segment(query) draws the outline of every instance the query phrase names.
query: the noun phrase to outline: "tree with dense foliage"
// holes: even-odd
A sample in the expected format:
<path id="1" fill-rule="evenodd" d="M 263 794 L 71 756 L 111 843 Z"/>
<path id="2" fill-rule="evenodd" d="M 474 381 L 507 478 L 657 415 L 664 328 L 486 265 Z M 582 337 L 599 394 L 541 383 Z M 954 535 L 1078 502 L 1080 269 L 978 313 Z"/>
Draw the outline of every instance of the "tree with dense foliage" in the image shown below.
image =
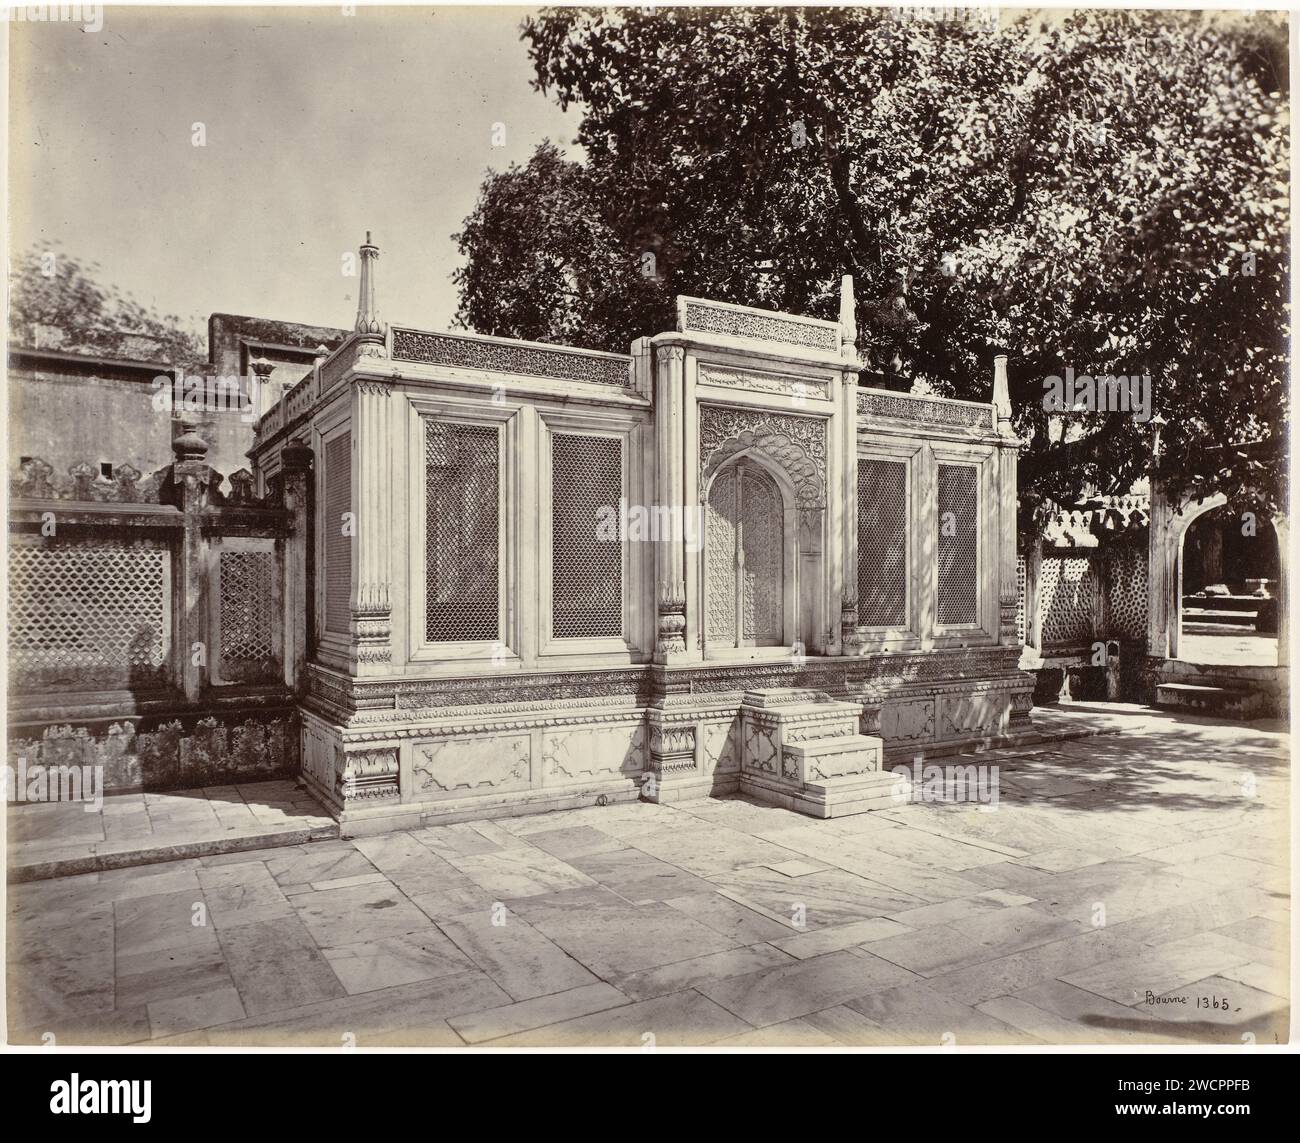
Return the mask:
<path id="1" fill-rule="evenodd" d="M 548 10 L 523 24 L 540 90 L 581 111 L 577 160 L 546 142 L 527 164 L 489 175 L 461 233 L 460 322 L 482 332 L 625 351 L 630 338 L 671 327 L 678 293 L 834 318 L 840 274 L 856 276 L 861 351 L 870 364 L 952 396 L 988 400 L 994 347 L 1009 352 L 1011 393 L 1022 438 L 1021 490 L 1026 523 L 1043 500 L 1070 501 L 1086 487 L 1123 492 L 1150 467 L 1156 426 L 1127 412 L 1051 414 L 1043 399 L 1050 375 L 1150 375 L 1154 416 L 1165 422 L 1158 468 L 1176 493 L 1222 491 L 1271 507 L 1282 497 L 1288 412 L 1288 191 L 1286 33 L 1282 17 L 1110 11 L 1041 14 L 998 22 L 990 11 L 940 18 L 890 9 L 562 9 Z"/>
<path id="2" fill-rule="evenodd" d="M 30 251 L 11 266 L 9 304 L 10 340 L 20 345 L 56 348 L 87 355 L 138 358 L 170 365 L 195 367 L 206 360 L 203 339 L 183 326 L 177 315 L 161 315 L 110 285 L 101 284 L 102 272 L 98 263 L 86 264 L 76 258 L 57 251 Z"/>

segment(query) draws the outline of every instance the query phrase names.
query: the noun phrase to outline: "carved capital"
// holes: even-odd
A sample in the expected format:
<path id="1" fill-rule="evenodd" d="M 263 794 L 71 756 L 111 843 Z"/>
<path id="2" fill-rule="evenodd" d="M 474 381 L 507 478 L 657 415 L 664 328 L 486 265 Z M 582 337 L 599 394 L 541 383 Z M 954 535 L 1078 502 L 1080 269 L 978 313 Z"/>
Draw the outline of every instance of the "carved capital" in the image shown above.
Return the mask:
<path id="1" fill-rule="evenodd" d="M 664 656 L 684 653 L 686 649 L 684 634 L 686 622 L 685 617 L 686 595 L 684 581 L 660 581 L 657 614 L 657 639 L 656 650 L 659 655 Z"/>
<path id="2" fill-rule="evenodd" d="M 694 770 L 696 738 L 694 725 L 679 723 L 652 723 L 650 730 L 650 758 L 651 768 L 656 774 L 664 775 Z"/>
<path id="3" fill-rule="evenodd" d="M 366 802 L 383 799 L 394 799 L 400 797 L 398 754 L 397 747 L 379 747 L 341 753 L 341 766 L 336 776 L 336 792 L 347 802 Z"/>

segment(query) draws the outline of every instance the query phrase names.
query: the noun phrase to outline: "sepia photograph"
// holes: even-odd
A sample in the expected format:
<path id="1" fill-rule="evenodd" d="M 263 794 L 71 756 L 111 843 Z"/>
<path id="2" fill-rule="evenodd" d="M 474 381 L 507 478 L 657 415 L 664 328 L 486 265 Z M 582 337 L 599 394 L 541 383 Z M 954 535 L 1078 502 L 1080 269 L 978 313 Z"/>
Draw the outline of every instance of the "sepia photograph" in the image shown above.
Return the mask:
<path id="1" fill-rule="evenodd" d="M 1290 774 L 1291 20 L 1286 9 L 672 4 L 636 6 L 107 4 L 4 7 L 6 131 L 5 1055 L 43 1068 L 34 1111 L 154 1123 L 148 1079 L 172 1060 L 227 1069 L 263 1049 L 333 1072 L 332 1053 L 379 1053 L 399 1068 L 429 1049 L 462 1057 L 563 1053 L 859 1055 L 1011 1053 L 1051 1074 L 1053 1050 L 1109 1061 L 1098 1118 L 1250 1115 L 1247 1061 L 1290 1052 L 1292 805 Z M 1211 1093 L 1143 1084 L 1179 1053 L 1218 1053 Z"/>

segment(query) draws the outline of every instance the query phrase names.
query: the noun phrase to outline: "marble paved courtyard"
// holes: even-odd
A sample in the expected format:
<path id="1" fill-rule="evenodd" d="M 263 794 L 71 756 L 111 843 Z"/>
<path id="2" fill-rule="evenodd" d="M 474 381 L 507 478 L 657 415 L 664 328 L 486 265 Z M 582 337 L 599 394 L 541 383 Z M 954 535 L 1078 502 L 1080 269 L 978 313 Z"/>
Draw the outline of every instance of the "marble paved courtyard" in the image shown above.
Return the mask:
<path id="1" fill-rule="evenodd" d="M 735 799 L 706 799 L 670 806 L 626 804 L 165 862 L 8 886 L 8 1020 L 11 1041 L 220 1045 L 777 1046 L 1276 1042 L 1288 1037 L 1287 741 L 1276 724 L 1218 725 L 1199 718 L 1097 707 L 1099 736 L 937 761 L 998 766 L 998 806 L 923 804 L 825 822 Z"/>

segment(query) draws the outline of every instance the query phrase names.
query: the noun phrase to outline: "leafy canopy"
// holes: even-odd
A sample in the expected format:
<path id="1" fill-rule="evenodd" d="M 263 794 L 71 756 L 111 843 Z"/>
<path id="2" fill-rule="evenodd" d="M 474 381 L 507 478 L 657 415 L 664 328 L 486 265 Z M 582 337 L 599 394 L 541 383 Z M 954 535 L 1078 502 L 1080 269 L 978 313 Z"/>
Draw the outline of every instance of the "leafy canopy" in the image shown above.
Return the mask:
<path id="1" fill-rule="evenodd" d="M 101 283 L 101 268 L 98 263 L 86 264 L 72 256 L 56 251 L 30 251 L 15 261 L 10 272 L 9 320 L 11 337 L 17 344 L 31 347 L 56 348 L 89 355 L 134 358 L 181 366 L 196 366 L 206 360 L 203 341 L 193 330 L 185 329 L 177 315 L 160 315 L 112 286 Z"/>
<path id="2" fill-rule="evenodd" d="M 1067 502 L 1087 486 L 1122 492 L 1149 469 L 1155 428 L 1126 413 L 1077 415 L 1065 433 L 1043 408 L 1045 377 L 1056 374 L 1150 374 L 1154 408 L 1165 424 L 1159 468 L 1176 492 L 1222 491 L 1270 506 L 1281 496 L 1288 403 L 1286 24 L 1268 13 L 1249 19 L 1198 13 L 1101 11 L 992 22 L 990 12 L 940 19 L 890 9 L 564 9 L 546 10 L 523 25 L 540 90 L 581 110 L 578 162 L 547 141 L 527 164 L 489 175 L 461 233 L 460 322 L 486 333 L 625 351 L 631 338 L 671 328 L 677 293 L 834 318 L 840 274 L 856 275 L 862 352 L 872 364 L 954 396 L 988 400 L 993 347 L 1005 347 L 1022 450 L 1022 509 L 1030 515 L 1045 497 Z"/>

